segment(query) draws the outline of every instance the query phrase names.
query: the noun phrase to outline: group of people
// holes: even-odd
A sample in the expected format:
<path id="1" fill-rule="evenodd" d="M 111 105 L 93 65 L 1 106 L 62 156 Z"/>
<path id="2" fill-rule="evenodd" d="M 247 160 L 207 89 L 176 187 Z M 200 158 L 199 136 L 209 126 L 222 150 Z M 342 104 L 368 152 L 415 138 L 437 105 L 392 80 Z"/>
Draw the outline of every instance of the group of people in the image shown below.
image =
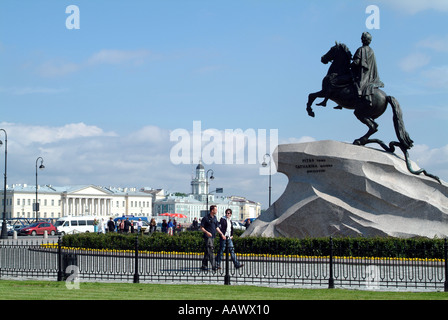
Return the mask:
<path id="1" fill-rule="evenodd" d="M 106 224 L 103 219 L 94 219 L 93 226 L 94 224 L 94 232 L 97 233 L 115 232 L 120 233 L 132 233 L 136 232 L 140 233 L 142 229 L 143 223 L 141 218 L 135 221 L 128 218 L 124 219 L 119 219 L 115 222 L 111 216 L 109 220 Z"/>
<path id="2" fill-rule="evenodd" d="M 178 224 L 175 219 L 169 219 L 168 223 L 164 218 L 162 221 L 161 227 L 161 231 L 168 234 L 169 235 L 174 235 L 174 233 L 179 231 L 181 230 L 181 226 L 180 223 Z"/>
<path id="3" fill-rule="evenodd" d="M 115 231 L 119 233 L 133 233 L 135 232 L 140 233 L 143 225 L 142 219 L 140 217 L 137 221 L 128 219 L 130 218 L 122 219 L 118 219 L 115 223 L 111 217 L 108 223 L 108 230 L 109 232 L 113 232 Z"/>
<path id="4" fill-rule="evenodd" d="M 243 267 L 243 264 L 239 262 L 235 255 L 233 243 L 233 227 L 231 219 L 232 213 L 232 209 L 225 209 L 225 217 L 222 217 L 219 222 L 216 217 L 217 209 L 217 205 L 210 205 L 210 212 L 201 221 L 200 230 L 203 232 L 205 249 L 204 257 L 202 261 L 201 270 L 208 270 L 208 262 L 210 262 L 213 270 L 221 269 L 221 263 L 223 255 L 227 245 L 230 253 L 232 261 L 236 269 Z M 218 235 L 220 244 L 216 259 L 214 256 L 214 240 L 216 235 Z"/>

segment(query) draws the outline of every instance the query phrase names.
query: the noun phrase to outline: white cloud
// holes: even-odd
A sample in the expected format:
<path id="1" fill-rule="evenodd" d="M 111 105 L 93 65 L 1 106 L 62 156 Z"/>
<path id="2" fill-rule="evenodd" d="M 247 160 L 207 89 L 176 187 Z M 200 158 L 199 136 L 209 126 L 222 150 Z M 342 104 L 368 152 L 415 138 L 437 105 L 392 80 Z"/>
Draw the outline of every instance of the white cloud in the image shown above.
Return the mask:
<path id="1" fill-rule="evenodd" d="M 94 126 L 90 126 L 83 123 L 72 124 L 68 124 L 61 127 L 35 126 L 2 122 L 0 126 L 8 132 L 8 137 L 16 144 L 24 146 L 28 146 L 35 143 L 44 145 L 46 144 L 58 142 L 64 140 L 69 140 L 79 138 L 103 136 L 112 136 L 116 135 L 112 132 L 107 133 L 98 127 Z"/>
<path id="2" fill-rule="evenodd" d="M 38 67 L 37 70 L 38 74 L 39 74 L 44 77 L 56 77 L 63 76 L 79 71 L 81 67 L 81 65 L 74 63 L 69 62 L 51 61 L 47 61 Z"/>
<path id="3" fill-rule="evenodd" d="M 380 0 L 379 2 L 389 5 L 401 12 L 407 13 L 412 15 L 423 11 L 430 10 L 434 10 L 439 11 L 448 12 L 448 1 L 444 0 L 386 0 Z"/>
<path id="4" fill-rule="evenodd" d="M 411 160 L 413 160 L 420 168 L 424 168 L 428 172 L 437 176 L 448 183 L 448 145 L 443 146 L 439 148 L 431 148 L 426 145 L 415 145 L 409 152 Z"/>
<path id="5" fill-rule="evenodd" d="M 0 87 L 0 92 L 4 93 L 8 93 L 14 95 L 19 95 L 38 94 L 54 94 L 63 92 L 67 91 L 64 89 L 60 89 L 44 87 Z"/>
<path id="6" fill-rule="evenodd" d="M 142 128 L 135 132 L 134 132 L 129 135 L 130 140 L 141 143 L 143 142 L 147 142 L 155 145 L 160 144 L 166 141 L 169 141 L 169 136 L 168 130 L 164 130 L 156 126 L 149 125 Z"/>
<path id="7" fill-rule="evenodd" d="M 5 129 L 8 134 L 8 183 L 33 183 L 34 163 L 36 158 L 40 156 L 44 158 L 46 169 L 39 174 L 39 183 L 58 185 L 81 184 L 91 184 L 141 187 L 146 186 L 157 186 L 165 185 L 165 174 L 176 176 L 182 169 L 171 164 L 169 158 L 169 145 L 168 131 L 155 127 L 149 126 L 125 136 L 120 136 L 113 132 L 108 132 L 98 127 L 81 123 L 64 125 L 59 127 L 41 126 L 30 126 L 21 124 L 5 123 L 0 123 L 0 127 Z M 189 187 L 189 180 L 185 185 Z"/>
<path id="8" fill-rule="evenodd" d="M 447 53 L 448 51 L 448 35 L 444 37 L 434 36 L 429 37 L 417 43 L 417 47 L 427 48 L 431 49 L 437 52 Z"/>
<path id="9" fill-rule="evenodd" d="M 93 54 L 88 60 L 88 64 L 92 65 L 101 64 L 110 64 L 114 65 L 126 63 L 130 63 L 134 65 L 141 65 L 150 54 L 150 51 L 146 50 L 136 50 L 132 51 L 118 50 L 107 50 L 105 49 Z"/>
<path id="10" fill-rule="evenodd" d="M 400 68 L 404 71 L 407 72 L 412 72 L 416 70 L 429 64 L 431 58 L 427 55 L 423 53 L 413 53 L 403 58 L 399 64 Z"/>
<path id="11" fill-rule="evenodd" d="M 78 63 L 61 61 L 57 60 L 52 61 L 48 61 L 39 66 L 37 69 L 38 74 L 45 77 L 56 77 L 63 76 L 77 72 L 88 67 L 91 67 L 103 64 L 114 65 L 121 65 L 140 66 L 151 56 L 153 56 L 149 50 L 123 50 L 103 49 L 93 54 L 84 61 Z"/>
<path id="12" fill-rule="evenodd" d="M 38 126 L 31 126 L 2 122 L 0 126 L 8 131 L 8 183 L 34 183 L 35 161 L 40 156 L 44 158 L 45 169 L 39 172 L 39 183 L 59 186 L 81 184 L 93 184 L 106 186 L 162 188 L 171 191 L 190 192 L 190 179 L 197 164 L 174 165 L 170 159 L 170 150 L 175 143 L 169 141 L 169 131 L 155 126 L 147 126 L 123 136 L 108 132 L 99 127 L 85 124 L 68 124 L 60 127 Z M 259 173 L 260 163 L 252 165 L 246 164 L 205 164 L 207 169 L 213 169 L 215 178 L 210 188 L 223 187 L 225 195 L 239 195 L 255 201 L 262 202 L 266 208 L 268 196 L 268 177 Z M 448 145 L 440 148 L 430 148 L 424 145 L 416 145 L 411 150 L 411 157 L 417 164 L 445 180 L 448 175 Z M 286 176 L 277 172 L 273 177 L 273 201 L 281 195 L 287 183 Z M 315 141 L 314 138 L 305 136 L 300 138 L 283 139 L 282 143 L 294 143 Z"/>
<path id="13" fill-rule="evenodd" d="M 443 66 L 435 67 L 434 67 L 428 70 L 426 70 L 422 73 L 423 75 L 427 80 L 427 86 L 434 88 L 439 88 L 448 89 L 448 65 Z"/>
<path id="14" fill-rule="evenodd" d="M 285 144 L 300 143 L 311 142 L 316 141 L 316 139 L 312 137 L 308 136 L 303 136 L 299 138 L 290 138 L 283 140 L 280 141 L 279 144 Z"/>

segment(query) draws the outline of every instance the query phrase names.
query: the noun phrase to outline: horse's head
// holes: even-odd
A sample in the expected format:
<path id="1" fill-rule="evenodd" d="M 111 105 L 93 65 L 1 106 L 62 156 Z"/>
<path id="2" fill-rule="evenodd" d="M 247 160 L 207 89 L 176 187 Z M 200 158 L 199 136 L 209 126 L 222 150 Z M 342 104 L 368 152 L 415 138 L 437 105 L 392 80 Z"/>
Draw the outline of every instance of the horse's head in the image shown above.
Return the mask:
<path id="1" fill-rule="evenodd" d="M 335 45 L 332 47 L 330 49 L 326 54 L 322 56 L 321 61 L 322 63 L 326 64 L 333 61 L 340 59 L 344 59 L 344 61 L 349 63 L 351 59 L 352 56 L 350 51 L 346 45 L 342 43 L 335 42 Z"/>

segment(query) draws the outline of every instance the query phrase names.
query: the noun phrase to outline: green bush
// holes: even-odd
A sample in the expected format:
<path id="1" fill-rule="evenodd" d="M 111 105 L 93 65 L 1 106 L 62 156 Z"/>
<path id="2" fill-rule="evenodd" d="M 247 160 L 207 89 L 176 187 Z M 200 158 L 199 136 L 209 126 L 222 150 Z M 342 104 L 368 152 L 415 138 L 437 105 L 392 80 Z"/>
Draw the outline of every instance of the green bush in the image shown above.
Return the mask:
<path id="1" fill-rule="evenodd" d="M 354 238 L 333 238 L 333 256 L 382 257 L 415 258 L 444 259 L 444 239 L 413 238 L 409 239 L 387 238 L 366 238 L 360 237 Z M 314 256 L 330 256 L 330 238 L 307 238 L 303 239 L 287 238 L 241 237 L 235 235 L 233 240 L 236 252 L 244 254 L 250 253 L 255 254 L 295 255 Z M 192 232 L 186 231 L 172 236 L 162 233 L 155 233 L 151 236 L 143 235 L 138 236 L 138 244 L 139 250 L 143 250 L 159 252 L 204 252 L 203 234 L 199 232 Z M 98 249 L 135 250 L 136 234 L 120 234 L 114 233 L 102 234 L 84 233 L 86 234 L 66 235 L 62 238 L 62 246 Z M 215 251 L 219 246 L 219 239 L 215 238 Z"/>

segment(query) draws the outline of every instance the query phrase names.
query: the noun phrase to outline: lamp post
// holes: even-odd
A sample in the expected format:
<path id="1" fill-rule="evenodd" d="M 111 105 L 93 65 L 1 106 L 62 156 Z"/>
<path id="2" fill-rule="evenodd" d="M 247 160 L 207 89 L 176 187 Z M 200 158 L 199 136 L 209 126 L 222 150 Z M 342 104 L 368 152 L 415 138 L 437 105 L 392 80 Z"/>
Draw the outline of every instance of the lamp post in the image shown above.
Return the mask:
<path id="1" fill-rule="evenodd" d="M 206 210 L 209 210 L 208 205 L 209 188 L 209 179 L 212 180 L 214 179 L 214 175 L 213 177 L 214 171 L 212 169 L 208 169 L 206 173 Z M 211 172 L 211 174 L 210 179 L 208 176 L 209 172 Z"/>
<path id="2" fill-rule="evenodd" d="M 39 169 L 44 169 L 45 167 L 43 164 L 43 159 L 42 157 L 38 157 L 36 160 L 36 169 L 35 173 L 36 177 L 36 200 L 34 208 L 35 210 L 36 222 L 38 222 L 39 203 L 38 202 L 38 161 L 41 160 L 41 165 L 40 163 Z"/>
<path id="3" fill-rule="evenodd" d="M 2 227 L 1 232 L 1 239 L 7 239 L 8 237 L 7 231 L 6 214 L 6 203 L 7 183 L 7 134 L 6 130 L 2 129 L 0 129 L 0 131 L 3 131 L 5 135 L 5 159 L 4 180 L 4 186 L 3 197 L 4 195 L 3 204 Z M 0 145 L 2 145 L 3 144 L 1 140 L 0 141 Z"/>
<path id="4" fill-rule="evenodd" d="M 268 165 L 268 163 L 266 163 L 266 157 L 269 157 L 269 207 L 271 206 L 271 156 L 269 154 L 265 154 L 263 157 L 263 161 L 262 166 L 265 167 Z"/>

